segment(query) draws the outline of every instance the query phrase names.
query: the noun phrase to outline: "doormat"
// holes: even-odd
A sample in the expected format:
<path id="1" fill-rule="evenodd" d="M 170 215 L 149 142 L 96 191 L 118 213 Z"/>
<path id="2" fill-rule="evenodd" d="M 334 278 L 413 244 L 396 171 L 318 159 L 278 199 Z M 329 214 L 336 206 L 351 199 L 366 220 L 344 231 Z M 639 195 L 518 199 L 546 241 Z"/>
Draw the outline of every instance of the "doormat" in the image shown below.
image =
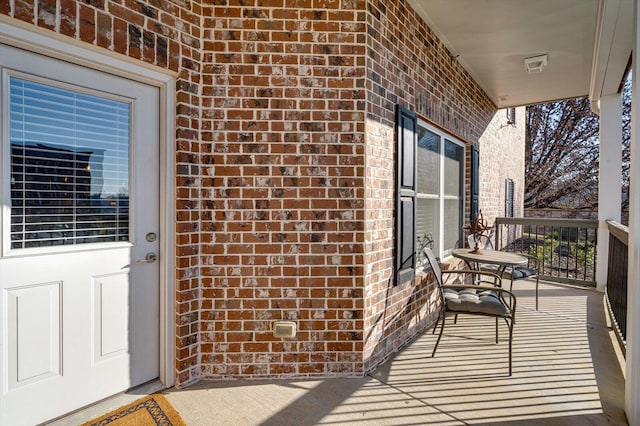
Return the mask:
<path id="1" fill-rule="evenodd" d="M 97 418 L 83 424 L 82 426 L 101 426 L 105 425 L 114 426 L 186 426 L 186 424 L 179 415 L 162 394 L 157 393 L 137 400 Z"/>

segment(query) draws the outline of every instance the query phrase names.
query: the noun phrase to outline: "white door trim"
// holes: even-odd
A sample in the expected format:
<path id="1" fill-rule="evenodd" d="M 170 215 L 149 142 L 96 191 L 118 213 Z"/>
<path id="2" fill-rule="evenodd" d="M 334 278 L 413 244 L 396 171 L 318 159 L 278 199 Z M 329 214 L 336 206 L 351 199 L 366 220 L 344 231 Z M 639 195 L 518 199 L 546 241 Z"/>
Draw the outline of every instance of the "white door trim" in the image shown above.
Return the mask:
<path id="1" fill-rule="evenodd" d="M 160 380 L 167 388 L 175 384 L 175 240 L 174 208 L 175 204 L 175 86 L 176 73 L 146 64 L 100 48 L 27 24 L 0 14 L 0 43 L 20 48 L 28 51 L 79 65 L 157 87 L 160 93 L 160 252 L 164 254 L 159 258 L 160 266 Z"/>

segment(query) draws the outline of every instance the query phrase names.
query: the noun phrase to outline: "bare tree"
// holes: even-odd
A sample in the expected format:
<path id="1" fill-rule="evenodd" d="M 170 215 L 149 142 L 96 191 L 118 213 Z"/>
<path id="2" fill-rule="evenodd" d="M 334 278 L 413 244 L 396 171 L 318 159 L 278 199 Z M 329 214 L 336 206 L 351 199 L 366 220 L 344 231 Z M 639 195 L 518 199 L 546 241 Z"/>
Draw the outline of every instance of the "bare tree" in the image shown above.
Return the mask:
<path id="1" fill-rule="evenodd" d="M 597 207 L 599 120 L 598 116 L 592 112 L 589 100 L 585 97 L 535 105 L 527 107 L 526 152 L 526 182 L 524 208 L 579 208 L 592 209 Z"/>

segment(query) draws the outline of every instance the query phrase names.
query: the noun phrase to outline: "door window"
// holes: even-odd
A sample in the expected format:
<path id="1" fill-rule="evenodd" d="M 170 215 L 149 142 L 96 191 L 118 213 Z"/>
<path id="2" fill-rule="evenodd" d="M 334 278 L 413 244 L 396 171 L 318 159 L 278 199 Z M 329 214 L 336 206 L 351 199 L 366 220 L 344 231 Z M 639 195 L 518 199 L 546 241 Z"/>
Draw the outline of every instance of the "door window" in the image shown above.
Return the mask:
<path id="1" fill-rule="evenodd" d="M 129 152 L 131 107 L 129 102 L 101 96 L 96 93 L 87 93 L 12 76 L 9 81 L 10 111 L 11 215 L 11 250 L 52 246 L 129 241 Z"/>

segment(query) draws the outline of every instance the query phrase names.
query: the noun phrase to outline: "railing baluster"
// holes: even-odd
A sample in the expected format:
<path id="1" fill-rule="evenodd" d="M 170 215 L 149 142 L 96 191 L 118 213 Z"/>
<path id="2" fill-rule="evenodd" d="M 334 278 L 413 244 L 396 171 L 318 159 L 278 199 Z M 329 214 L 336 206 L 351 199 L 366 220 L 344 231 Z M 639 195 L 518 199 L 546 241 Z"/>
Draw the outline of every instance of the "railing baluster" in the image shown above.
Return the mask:
<path id="1" fill-rule="evenodd" d="M 524 242 L 523 233 L 524 227 L 521 225 L 515 225 L 520 227 L 520 246 L 520 252 L 523 252 L 523 247 Z"/>
<path id="2" fill-rule="evenodd" d="M 583 277 L 586 281 L 587 277 L 588 255 L 590 251 L 589 243 L 588 238 L 588 229 L 584 227 L 584 243 L 582 247 L 583 247 Z M 595 271 L 595 261 L 594 263 L 594 273 Z"/>
<path id="3" fill-rule="evenodd" d="M 583 247 L 584 259 L 584 264 L 583 266 L 585 278 L 586 279 L 591 276 L 588 275 L 590 271 L 589 262 L 589 255 L 591 252 L 591 244 L 589 240 L 589 231 L 586 227 L 584 230 L 584 243 Z M 593 268 L 594 276 L 595 280 L 595 269 L 596 265 L 595 258 L 595 252 L 594 250 Z"/>
<path id="4" fill-rule="evenodd" d="M 543 226 L 543 271 L 546 271 L 547 250 L 546 237 L 547 233 L 546 226 Z"/>
<path id="5" fill-rule="evenodd" d="M 570 236 L 567 228 L 563 227 L 563 234 L 566 238 L 567 256 L 565 256 L 566 260 L 566 270 L 565 274 L 566 274 L 565 278 L 569 279 L 569 272 L 571 268 L 571 263 L 572 254 Z"/>
<path id="6" fill-rule="evenodd" d="M 554 251 L 551 243 L 550 252 L 551 259 L 550 263 L 552 268 L 553 268 L 554 261 L 554 257 L 555 249 Z M 558 271 L 557 275 L 559 276 L 560 267 L 559 269 L 558 267 Z M 552 229 L 552 234 L 553 232 L 553 227 Z M 552 274 L 553 276 L 553 271 Z"/>
<path id="7" fill-rule="evenodd" d="M 576 242 L 576 276 L 579 276 L 582 272 L 582 278 L 586 280 L 586 271 L 585 267 L 587 263 L 586 254 L 586 238 L 582 241 L 580 232 L 582 228 L 578 227 L 577 229 Z M 583 263 L 582 268 L 580 264 L 581 252 L 583 257 Z"/>
<path id="8" fill-rule="evenodd" d="M 573 262 L 571 260 L 573 256 L 571 246 L 571 237 L 568 232 L 567 228 L 563 227 L 563 234 L 566 239 L 566 241 L 565 246 L 567 250 L 566 253 L 569 255 L 565 256 L 566 264 L 565 278 L 568 279 L 570 275 L 570 270 L 571 272 Z"/>
<path id="9" fill-rule="evenodd" d="M 593 252 L 594 253 L 593 268 L 593 273 L 594 281 L 596 276 L 597 260 L 598 254 L 594 247 L 594 249 Z M 593 241 L 592 243 L 595 248 L 596 246 L 597 247 L 598 242 L 597 241 L 597 231 L 592 237 Z"/>

